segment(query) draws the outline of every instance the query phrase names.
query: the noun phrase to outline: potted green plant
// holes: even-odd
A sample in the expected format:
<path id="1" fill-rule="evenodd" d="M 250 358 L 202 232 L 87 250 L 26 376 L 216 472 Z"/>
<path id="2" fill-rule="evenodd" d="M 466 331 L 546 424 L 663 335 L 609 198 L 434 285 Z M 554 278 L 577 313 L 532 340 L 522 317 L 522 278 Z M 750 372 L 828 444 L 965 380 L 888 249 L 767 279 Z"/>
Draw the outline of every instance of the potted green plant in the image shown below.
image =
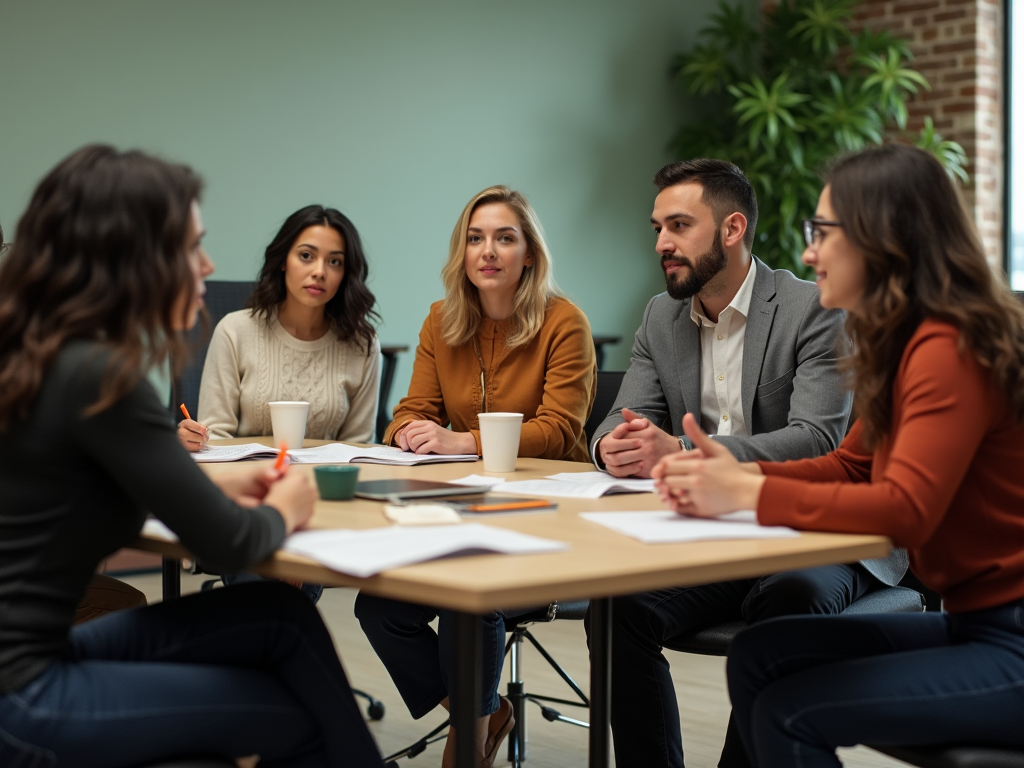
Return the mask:
<path id="1" fill-rule="evenodd" d="M 746 172 L 757 193 L 760 211 L 754 250 L 767 264 L 807 275 L 799 259 L 804 247 L 798 220 L 813 214 L 821 188 L 820 171 L 832 157 L 892 138 L 906 138 L 936 155 L 951 175 L 967 183 L 966 155 L 958 143 L 942 140 L 929 116 L 918 134 L 907 133 L 908 98 L 929 86 L 925 77 L 910 66 L 912 55 L 906 40 L 867 28 L 855 35 L 848 26 L 855 4 L 852 0 L 784 0 L 762 13 L 758 27 L 749 21 L 742 7 L 722 3 L 698 38 L 703 41 L 675 58 L 672 72 L 695 101 L 694 118 L 683 125 L 672 140 L 671 149 L 683 158 L 703 156 L 731 160 Z"/>

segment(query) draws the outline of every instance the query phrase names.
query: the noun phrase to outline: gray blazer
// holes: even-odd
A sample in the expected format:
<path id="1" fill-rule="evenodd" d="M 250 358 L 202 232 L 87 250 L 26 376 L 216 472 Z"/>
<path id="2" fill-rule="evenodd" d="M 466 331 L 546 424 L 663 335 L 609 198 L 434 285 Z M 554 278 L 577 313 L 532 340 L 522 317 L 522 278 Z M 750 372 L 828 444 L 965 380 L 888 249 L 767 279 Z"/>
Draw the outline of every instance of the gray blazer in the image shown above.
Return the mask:
<path id="1" fill-rule="evenodd" d="M 752 436 L 715 437 L 742 461 L 780 461 L 821 456 L 837 448 L 845 433 L 853 398 L 844 385 L 836 363 L 843 343 L 843 311 L 823 309 L 819 304 L 817 287 L 785 270 L 774 271 L 755 257 L 756 271 L 745 333 L 741 384 L 744 419 Z M 651 298 L 635 336 L 630 365 L 611 411 L 595 432 L 590 451 L 597 459 L 596 443 L 622 421 L 621 409 L 627 406 L 671 434 L 682 435 L 682 416 L 688 412 L 701 421 L 701 351 L 699 329 L 690 316 L 691 300 L 676 301 L 664 293 Z M 896 585 L 909 567 L 905 550 L 894 550 L 887 559 L 864 561 L 865 567 L 885 584 Z"/>

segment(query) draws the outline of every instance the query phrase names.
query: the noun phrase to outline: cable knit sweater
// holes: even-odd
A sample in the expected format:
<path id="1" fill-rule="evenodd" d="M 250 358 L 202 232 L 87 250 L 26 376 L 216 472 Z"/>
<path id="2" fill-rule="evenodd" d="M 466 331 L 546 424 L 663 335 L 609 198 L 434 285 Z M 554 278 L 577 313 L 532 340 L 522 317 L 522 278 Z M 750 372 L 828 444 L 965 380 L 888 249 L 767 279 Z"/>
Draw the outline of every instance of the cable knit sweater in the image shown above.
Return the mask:
<path id="1" fill-rule="evenodd" d="M 527 344 L 511 349 L 504 344 L 512 322 L 483 319 L 475 340 L 454 348 L 441 338 L 442 302 L 434 303 L 421 331 L 408 395 L 400 401 L 382 442 L 393 445 L 396 432 L 411 420 L 430 420 L 459 432 L 472 432 L 480 449 L 478 412 L 516 412 L 524 415 L 518 456 L 590 462 L 583 428 L 592 408 L 596 392 L 596 354 L 586 315 L 568 299 L 557 297 L 549 300 L 541 330 Z"/>
<path id="2" fill-rule="evenodd" d="M 306 438 L 370 443 L 373 438 L 380 374 L 380 347 L 376 336 L 368 353 L 358 342 L 341 342 L 332 331 L 316 341 L 302 341 L 291 336 L 280 324 L 275 313 L 268 324 L 263 317 L 253 317 L 248 309 L 227 314 L 216 327 L 205 360 L 199 398 L 198 420 L 209 428 L 211 438 L 272 435 L 269 402 L 281 400 L 309 401 Z"/>

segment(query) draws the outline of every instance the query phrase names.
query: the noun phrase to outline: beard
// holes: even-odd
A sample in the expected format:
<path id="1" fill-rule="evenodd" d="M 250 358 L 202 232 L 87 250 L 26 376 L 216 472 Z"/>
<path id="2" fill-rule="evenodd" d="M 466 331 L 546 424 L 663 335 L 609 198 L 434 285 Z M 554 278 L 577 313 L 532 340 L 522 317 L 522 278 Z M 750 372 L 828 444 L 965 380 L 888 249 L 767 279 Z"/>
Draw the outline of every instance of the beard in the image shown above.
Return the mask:
<path id="1" fill-rule="evenodd" d="M 667 291 L 671 298 L 678 300 L 688 299 L 699 293 L 712 279 L 727 267 L 727 258 L 717 232 L 710 249 L 693 261 L 687 258 L 680 258 L 662 257 L 661 262 L 663 270 L 668 266 L 675 265 L 685 265 L 690 267 L 688 274 L 684 276 L 679 273 L 670 276 L 666 272 L 666 279 Z"/>

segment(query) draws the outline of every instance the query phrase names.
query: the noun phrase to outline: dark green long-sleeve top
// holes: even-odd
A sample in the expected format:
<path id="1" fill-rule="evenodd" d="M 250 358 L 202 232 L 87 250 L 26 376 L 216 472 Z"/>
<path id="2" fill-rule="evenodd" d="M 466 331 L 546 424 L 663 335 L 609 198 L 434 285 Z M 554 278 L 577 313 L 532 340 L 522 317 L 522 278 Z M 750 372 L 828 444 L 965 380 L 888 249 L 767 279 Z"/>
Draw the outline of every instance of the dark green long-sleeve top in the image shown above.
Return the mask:
<path id="1" fill-rule="evenodd" d="M 0 436 L 0 694 L 17 690 L 35 678 L 63 653 L 75 611 L 100 560 L 135 540 L 149 512 L 164 522 L 198 558 L 230 571 L 245 568 L 266 558 L 279 546 L 286 532 L 282 517 L 272 506 L 244 509 L 226 498 L 178 443 L 175 424 L 146 380 L 104 412 L 85 418 L 82 411 L 97 401 L 107 353 L 98 343 L 74 342 L 65 346 L 47 372 L 41 389 L 26 418 L 15 418 Z"/>

